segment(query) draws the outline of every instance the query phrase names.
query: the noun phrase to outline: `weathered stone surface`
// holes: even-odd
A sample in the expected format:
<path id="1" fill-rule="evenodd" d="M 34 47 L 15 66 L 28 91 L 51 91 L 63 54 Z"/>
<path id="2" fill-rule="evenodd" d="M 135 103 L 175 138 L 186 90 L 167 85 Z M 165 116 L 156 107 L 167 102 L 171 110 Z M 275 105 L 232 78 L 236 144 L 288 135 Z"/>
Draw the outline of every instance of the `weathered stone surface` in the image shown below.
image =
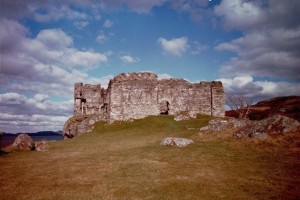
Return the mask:
<path id="1" fill-rule="evenodd" d="M 210 131 L 214 132 L 216 131 L 220 131 L 227 128 L 232 127 L 236 128 L 241 127 L 249 126 L 249 125 L 253 124 L 253 122 L 249 120 L 245 119 L 237 119 L 233 118 L 229 119 L 225 119 L 215 118 L 217 119 L 210 120 L 208 125 L 204 127 L 200 128 L 200 131 Z"/>
<path id="2" fill-rule="evenodd" d="M 132 119 L 139 119 L 151 115 L 173 115 L 184 111 L 195 114 L 198 113 L 216 116 L 223 117 L 225 113 L 225 108 L 224 91 L 222 83 L 218 81 L 210 82 L 190 83 L 182 79 L 167 79 L 159 80 L 156 74 L 146 72 L 141 73 L 122 73 L 110 80 L 109 84 L 107 89 L 102 89 L 100 85 L 91 85 L 79 83 L 75 83 L 74 100 L 74 116 L 82 116 L 93 115 L 98 116 L 107 115 L 105 119 L 109 122 L 118 121 L 126 121 Z M 64 132 L 68 138 L 76 135 L 76 129 L 72 128 L 72 133 L 68 130 L 70 122 L 68 121 Z M 86 124 L 85 119 L 80 118 L 73 123 Z M 78 127 L 87 127 L 86 125 Z"/>
<path id="3" fill-rule="evenodd" d="M 101 115 L 80 115 L 74 116 L 67 121 L 64 126 L 63 133 L 65 139 L 68 138 L 72 138 L 86 132 L 91 131 L 94 125 L 97 121 L 107 121 L 107 116 L 103 114 Z"/>
<path id="4" fill-rule="evenodd" d="M 209 125 L 201 128 L 200 131 L 209 131 L 213 132 L 217 131 L 221 131 L 227 128 L 233 127 L 239 129 L 233 133 L 234 137 L 238 138 L 242 138 L 247 136 L 249 137 L 262 139 L 266 139 L 269 135 L 289 133 L 290 132 L 295 132 L 300 131 L 300 124 L 298 121 L 288 117 L 280 115 L 275 115 L 268 118 L 261 120 L 257 121 L 253 121 L 245 119 L 238 119 L 234 118 L 228 119 L 214 119 L 209 122 Z"/>
<path id="5" fill-rule="evenodd" d="M 48 145 L 46 141 L 37 141 L 39 142 L 35 142 L 35 150 L 40 151 L 44 151 L 48 150 Z"/>
<path id="6" fill-rule="evenodd" d="M 268 118 L 258 121 L 254 122 L 251 126 L 246 126 L 234 133 L 234 136 L 238 138 L 245 137 L 247 136 L 256 138 L 261 137 L 265 137 L 265 135 L 284 134 L 284 133 L 295 132 L 300 131 L 300 124 L 298 121 L 288 117 L 280 115 L 275 115 Z"/>
<path id="7" fill-rule="evenodd" d="M 185 147 L 193 143 L 194 143 L 194 141 L 190 139 L 183 138 L 167 137 L 162 140 L 160 144 L 163 146 L 170 146 Z"/>
<path id="8" fill-rule="evenodd" d="M 12 147 L 12 150 L 19 151 L 23 151 L 34 150 L 35 148 L 34 142 L 32 138 L 27 134 L 19 134 L 14 141 L 11 147 Z"/>

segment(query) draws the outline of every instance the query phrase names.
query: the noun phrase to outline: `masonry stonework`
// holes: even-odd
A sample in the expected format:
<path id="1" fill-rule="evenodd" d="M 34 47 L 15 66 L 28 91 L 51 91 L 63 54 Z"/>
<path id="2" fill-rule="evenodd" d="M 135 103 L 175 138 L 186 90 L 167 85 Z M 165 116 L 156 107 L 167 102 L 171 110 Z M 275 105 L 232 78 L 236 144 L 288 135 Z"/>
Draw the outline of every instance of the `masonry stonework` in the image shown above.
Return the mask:
<path id="1" fill-rule="evenodd" d="M 65 137 L 72 137 L 80 134 L 77 127 L 81 127 L 80 129 L 85 131 L 90 128 L 83 128 L 82 121 L 85 121 L 91 129 L 91 121 L 103 120 L 109 122 L 120 121 L 143 118 L 150 115 L 174 115 L 181 112 L 188 112 L 192 114 L 200 113 L 219 117 L 223 117 L 225 113 L 225 108 L 224 91 L 222 83 L 219 81 L 194 83 L 190 83 L 182 79 L 167 79 L 159 80 L 156 74 L 145 72 L 141 73 L 123 73 L 111 79 L 107 89 L 101 88 L 101 85 L 95 85 L 76 83 L 74 90 L 74 116 L 65 123 L 64 132 Z M 74 120 L 76 118 L 85 120 Z"/>

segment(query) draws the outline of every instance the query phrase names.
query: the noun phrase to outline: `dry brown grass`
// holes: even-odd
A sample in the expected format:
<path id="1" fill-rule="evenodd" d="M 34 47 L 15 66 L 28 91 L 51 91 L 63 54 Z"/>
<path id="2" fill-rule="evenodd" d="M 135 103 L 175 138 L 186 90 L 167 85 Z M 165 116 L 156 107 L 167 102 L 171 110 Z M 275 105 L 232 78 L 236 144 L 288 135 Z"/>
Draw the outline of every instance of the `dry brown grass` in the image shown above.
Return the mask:
<path id="1" fill-rule="evenodd" d="M 1 192 L 0 199 L 296 199 L 300 197 L 299 148 L 299 135 L 290 135 L 293 141 L 284 137 L 265 141 L 251 140 L 236 140 L 231 137 L 231 130 L 227 130 L 221 134 L 204 133 L 199 134 L 199 128 L 206 124 L 210 118 L 205 116 L 200 116 L 196 119 L 186 121 L 176 122 L 170 117 L 150 117 L 130 123 L 123 123 L 108 125 L 99 123 L 92 132 L 73 139 L 60 142 L 51 142 L 49 151 L 42 152 L 18 152 L 0 156 L 0 182 Z M 194 139 L 196 143 L 186 148 L 166 147 L 158 145 L 162 138 L 167 136 L 187 137 Z"/>

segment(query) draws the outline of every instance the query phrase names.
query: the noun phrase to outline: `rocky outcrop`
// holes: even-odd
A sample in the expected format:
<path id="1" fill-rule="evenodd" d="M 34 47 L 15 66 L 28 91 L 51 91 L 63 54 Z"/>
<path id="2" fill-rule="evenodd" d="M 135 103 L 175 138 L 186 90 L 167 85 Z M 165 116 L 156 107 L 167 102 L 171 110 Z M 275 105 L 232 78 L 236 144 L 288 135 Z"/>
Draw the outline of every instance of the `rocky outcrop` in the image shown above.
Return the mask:
<path id="1" fill-rule="evenodd" d="M 170 146 L 185 147 L 193 143 L 194 143 L 194 141 L 190 139 L 183 138 L 167 137 L 168 138 L 164 138 L 161 142 L 160 145 L 165 146 Z"/>
<path id="2" fill-rule="evenodd" d="M 254 138 L 260 138 L 264 139 L 271 135 L 278 134 L 283 134 L 287 133 L 300 131 L 300 123 L 296 120 L 285 116 L 279 115 L 275 115 L 268 118 L 261 120 L 257 121 L 253 121 L 245 119 L 237 119 L 233 118 L 227 119 L 214 119 L 209 122 L 209 125 L 201 128 L 200 131 L 205 131 L 216 132 L 221 131 L 228 128 L 235 128 L 237 129 L 233 134 L 234 137 L 239 138 L 246 137 L 246 136 Z"/>
<path id="3" fill-rule="evenodd" d="M 263 137 L 264 138 L 268 135 L 283 134 L 287 133 L 300 131 L 300 123 L 296 120 L 285 116 L 279 115 L 275 115 L 268 118 L 262 120 L 256 121 L 249 126 L 245 126 L 241 128 L 241 129 L 234 133 L 234 136 L 238 138 L 245 137 L 247 136 L 255 138 L 259 138 Z"/>
<path id="4" fill-rule="evenodd" d="M 297 120 L 300 121 L 300 96 L 286 96 L 284 97 L 277 97 L 262 101 L 258 102 L 257 104 L 253 105 L 250 106 L 250 110 L 247 116 L 245 117 L 251 120 L 261 120 L 272 116 L 278 114 L 292 118 Z M 231 111 L 226 111 L 225 114 L 228 117 L 238 117 L 238 112 L 234 110 L 229 110 Z"/>
<path id="5" fill-rule="evenodd" d="M 11 146 L 12 150 L 17 151 L 24 151 L 33 150 L 35 149 L 35 145 L 33 139 L 27 134 L 19 134 L 16 138 Z"/>
<path id="6" fill-rule="evenodd" d="M 236 128 L 250 126 L 255 122 L 245 119 L 239 119 L 233 118 L 227 119 L 215 118 L 217 119 L 210 120 L 208 125 L 204 127 L 200 128 L 200 131 L 209 131 L 214 132 L 223 130 L 227 128 L 234 127 L 232 128 Z"/>
<path id="7" fill-rule="evenodd" d="M 72 138 L 76 136 L 80 135 L 83 133 L 91 131 L 94 126 L 95 123 L 99 121 L 107 121 L 107 115 L 103 114 L 101 115 L 79 115 L 71 117 L 65 124 L 64 126 L 63 133 L 65 139 L 68 138 Z"/>

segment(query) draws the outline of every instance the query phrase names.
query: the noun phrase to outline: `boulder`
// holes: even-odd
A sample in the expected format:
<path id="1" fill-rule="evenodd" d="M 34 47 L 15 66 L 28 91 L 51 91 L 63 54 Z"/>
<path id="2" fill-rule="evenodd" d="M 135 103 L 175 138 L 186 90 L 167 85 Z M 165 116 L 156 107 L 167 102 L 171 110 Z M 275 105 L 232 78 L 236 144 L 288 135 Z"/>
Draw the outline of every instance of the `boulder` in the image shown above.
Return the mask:
<path id="1" fill-rule="evenodd" d="M 65 139 L 74 137 L 82 134 L 83 133 L 91 131 L 93 128 L 95 123 L 99 121 L 107 121 L 107 116 L 105 115 L 78 115 L 72 117 L 66 122 L 64 126 L 63 133 Z"/>
<path id="2" fill-rule="evenodd" d="M 193 143 L 194 143 L 194 141 L 190 139 L 183 138 L 167 137 L 168 138 L 164 138 L 161 142 L 160 145 L 165 146 L 170 146 L 185 147 Z"/>
<path id="3" fill-rule="evenodd" d="M 46 141 L 39 141 L 35 143 L 35 149 L 38 151 L 44 151 L 48 150 L 48 145 Z"/>
<path id="4" fill-rule="evenodd" d="M 19 151 L 23 151 L 34 150 L 35 148 L 34 142 L 32 138 L 27 134 L 19 134 L 14 141 L 11 147 L 12 147 L 13 150 Z"/>

